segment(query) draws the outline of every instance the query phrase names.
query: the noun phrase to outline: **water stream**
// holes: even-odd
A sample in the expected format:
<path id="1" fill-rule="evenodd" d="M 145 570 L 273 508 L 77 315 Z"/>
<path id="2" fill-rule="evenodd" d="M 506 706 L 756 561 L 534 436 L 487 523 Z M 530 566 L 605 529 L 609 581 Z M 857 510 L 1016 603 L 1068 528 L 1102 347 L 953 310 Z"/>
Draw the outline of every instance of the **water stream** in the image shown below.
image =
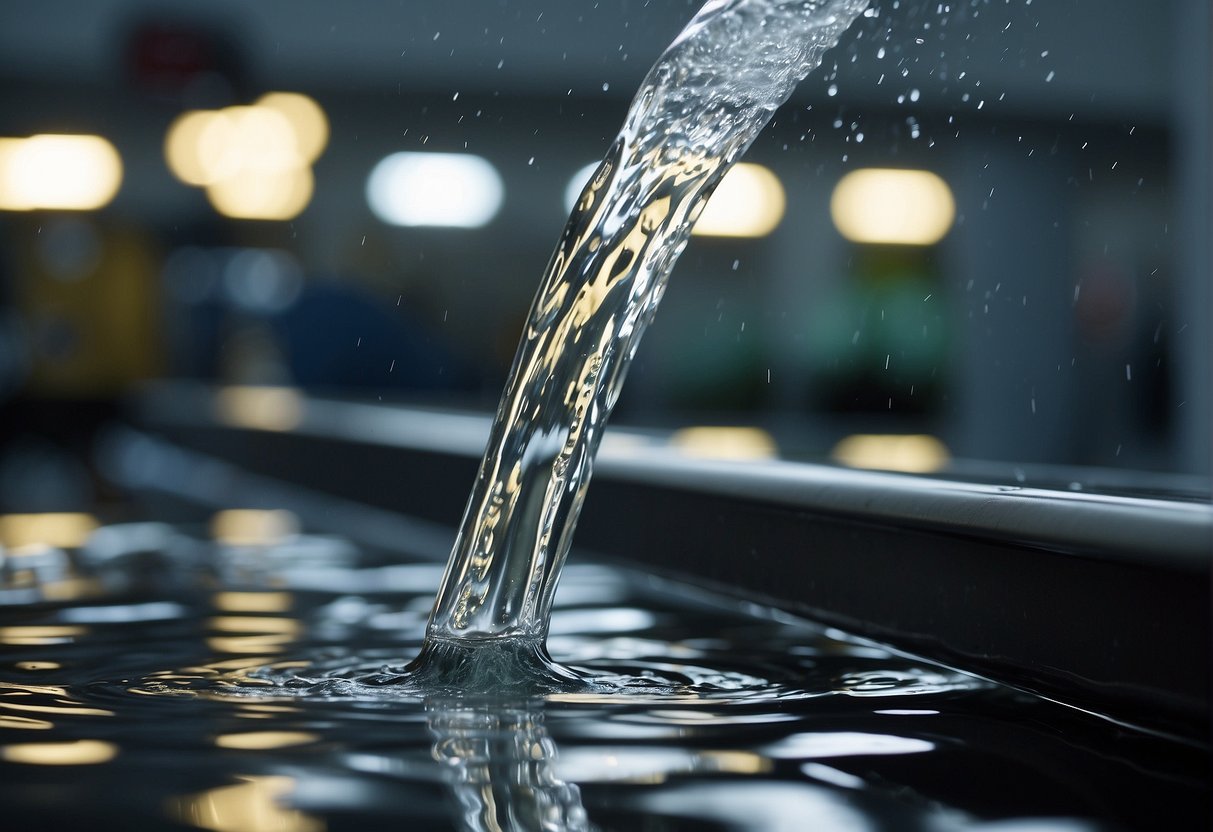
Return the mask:
<path id="1" fill-rule="evenodd" d="M 476 687 L 475 669 L 485 669 L 493 681 L 533 677 L 534 682 L 558 687 L 576 678 L 548 661 L 543 647 L 552 600 L 589 481 L 595 452 L 629 365 L 695 221 L 718 182 L 743 153 L 801 79 L 821 63 L 822 56 L 869 3 L 864 0 L 710 0 L 656 62 L 637 92 L 619 135 L 583 191 L 569 219 L 534 300 L 429 626 L 425 652 L 412 670 Z M 481 659 L 478 645 L 491 644 L 492 656 Z"/>
<path id="2" fill-rule="evenodd" d="M 161 523 L 105 527 L 79 549 L 35 548 L 0 562 L 0 815 L 10 828 L 184 828 L 294 832 L 380 828 L 604 830 L 611 829 L 860 829 L 1094 832 L 1106 829 L 1197 828 L 1208 820 L 1208 747 L 1133 731 L 1091 715 L 861 640 L 831 628 L 620 569 L 574 563 L 554 597 L 601 433 L 632 356 L 697 215 L 716 184 L 795 86 L 867 4 L 867 0 L 711 0 L 662 56 L 641 87 L 622 131 L 580 197 L 537 294 L 448 568 L 402 560 L 410 542 L 386 553 L 334 538 L 295 535 L 252 542 L 211 541 Z M 182 450 L 142 446 L 200 471 Z"/>

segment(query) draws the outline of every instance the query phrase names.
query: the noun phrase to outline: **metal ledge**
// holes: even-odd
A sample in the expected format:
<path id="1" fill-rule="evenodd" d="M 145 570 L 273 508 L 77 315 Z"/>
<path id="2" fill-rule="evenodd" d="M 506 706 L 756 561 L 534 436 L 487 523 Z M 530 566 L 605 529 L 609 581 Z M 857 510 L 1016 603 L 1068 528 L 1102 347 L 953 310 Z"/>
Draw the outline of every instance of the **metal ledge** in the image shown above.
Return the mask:
<path id="1" fill-rule="evenodd" d="M 755 597 L 902 648 L 1133 723 L 1206 741 L 1208 730 L 1210 632 L 1209 599 L 1213 512 L 1207 504 L 974 484 L 775 461 L 732 463 L 686 458 L 652 436 L 616 431 L 607 434 L 577 536 L 577 547 L 644 567 Z M 290 424 L 243 417 L 224 392 L 174 386 L 153 391 L 138 402 L 138 423 L 180 445 L 296 487 L 450 527 L 458 521 L 489 427 L 487 416 L 299 398 Z"/>

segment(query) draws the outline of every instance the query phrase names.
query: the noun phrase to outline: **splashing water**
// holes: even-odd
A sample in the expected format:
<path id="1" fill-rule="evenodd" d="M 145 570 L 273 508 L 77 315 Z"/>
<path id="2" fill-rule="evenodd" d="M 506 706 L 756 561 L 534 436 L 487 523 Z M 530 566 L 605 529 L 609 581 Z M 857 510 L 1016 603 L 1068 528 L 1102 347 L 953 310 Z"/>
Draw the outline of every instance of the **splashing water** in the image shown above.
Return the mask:
<path id="1" fill-rule="evenodd" d="M 426 648 L 415 669 L 430 668 L 437 653 L 465 653 L 473 642 L 516 640 L 526 644 L 506 652 L 514 656 L 542 655 L 551 602 L 588 484 L 595 452 L 631 359 L 661 297 L 669 275 L 713 189 L 803 77 L 820 64 L 823 55 L 868 4 L 868 0 L 710 0 L 667 49 L 642 82 L 620 133 L 577 201 L 536 295 L 429 626 Z"/>

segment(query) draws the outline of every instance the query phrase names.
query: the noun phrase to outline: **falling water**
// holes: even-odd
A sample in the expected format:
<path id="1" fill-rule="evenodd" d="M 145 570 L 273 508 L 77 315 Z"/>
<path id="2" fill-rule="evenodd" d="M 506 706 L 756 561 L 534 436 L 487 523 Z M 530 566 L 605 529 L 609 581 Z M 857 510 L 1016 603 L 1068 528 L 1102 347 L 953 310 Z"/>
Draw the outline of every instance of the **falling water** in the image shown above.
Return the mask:
<path id="1" fill-rule="evenodd" d="M 453 664 L 465 667 L 477 645 L 491 641 L 498 659 L 537 657 L 537 667 L 548 667 L 543 647 L 553 595 L 589 481 L 595 452 L 637 346 L 656 309 L 670 273 L 712 191 L 802 79 L 868 4 L 867 0 L 710 0 L 660 57 L 638 90 L 622 130 L 581 194 L 536 294 L 429 625 L 426 649 L 414 669 Z"/>

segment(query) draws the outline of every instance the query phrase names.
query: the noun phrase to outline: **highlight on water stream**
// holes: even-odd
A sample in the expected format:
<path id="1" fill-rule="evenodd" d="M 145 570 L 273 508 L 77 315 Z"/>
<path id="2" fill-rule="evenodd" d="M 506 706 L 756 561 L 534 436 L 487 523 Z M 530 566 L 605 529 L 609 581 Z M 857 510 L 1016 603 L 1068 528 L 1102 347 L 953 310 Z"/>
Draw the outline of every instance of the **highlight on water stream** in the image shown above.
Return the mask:
<path id="1" fill-rule="evenodd" d="M 639 342 L 655 313 L 674 265 L 714 189 L 800 82 L 869 4 L 869 0 L 709 0 L 661 55 L 641 83 L 619 133 L 576 201 L 535 295 L 418 656 L 404 668 L 384 667 L 359 676 L 343 663 L 338 673 L 292 672 L 264 676 L 292 689 L 350 693 L 357 685 L 413 695 L 504 693 L 519 695 L 577 691 L 655 695 L 701 691 L 717 695 L 779 687 L 760 677 L 728 672 L 684 673 L 587 671 L 553 662 L 545 646 L 553 600 L 590 479 L 595 453 Z"/>
<path id="2" fill-rule="evenodd" d="M 712 191 L 803 77 L 819 65 L 824 54 L 868 4 L 866 0 L 710 0 L 654 64 L 636 94 L 621 131 L 579 197 L 535 296 L 429 625 L 425 649 L 411 670 L 419 680 L 435 674 L 467 688 L 483 684 L 473 669 L 508 662 L 511 669 L 490 677 L 529 678 L 556 689 L 584 679 L 550 662 L 544 644 L 552 601 L 590 478 L 595 452 L 639 341 L 653 317 L 675 263 Z"/>

